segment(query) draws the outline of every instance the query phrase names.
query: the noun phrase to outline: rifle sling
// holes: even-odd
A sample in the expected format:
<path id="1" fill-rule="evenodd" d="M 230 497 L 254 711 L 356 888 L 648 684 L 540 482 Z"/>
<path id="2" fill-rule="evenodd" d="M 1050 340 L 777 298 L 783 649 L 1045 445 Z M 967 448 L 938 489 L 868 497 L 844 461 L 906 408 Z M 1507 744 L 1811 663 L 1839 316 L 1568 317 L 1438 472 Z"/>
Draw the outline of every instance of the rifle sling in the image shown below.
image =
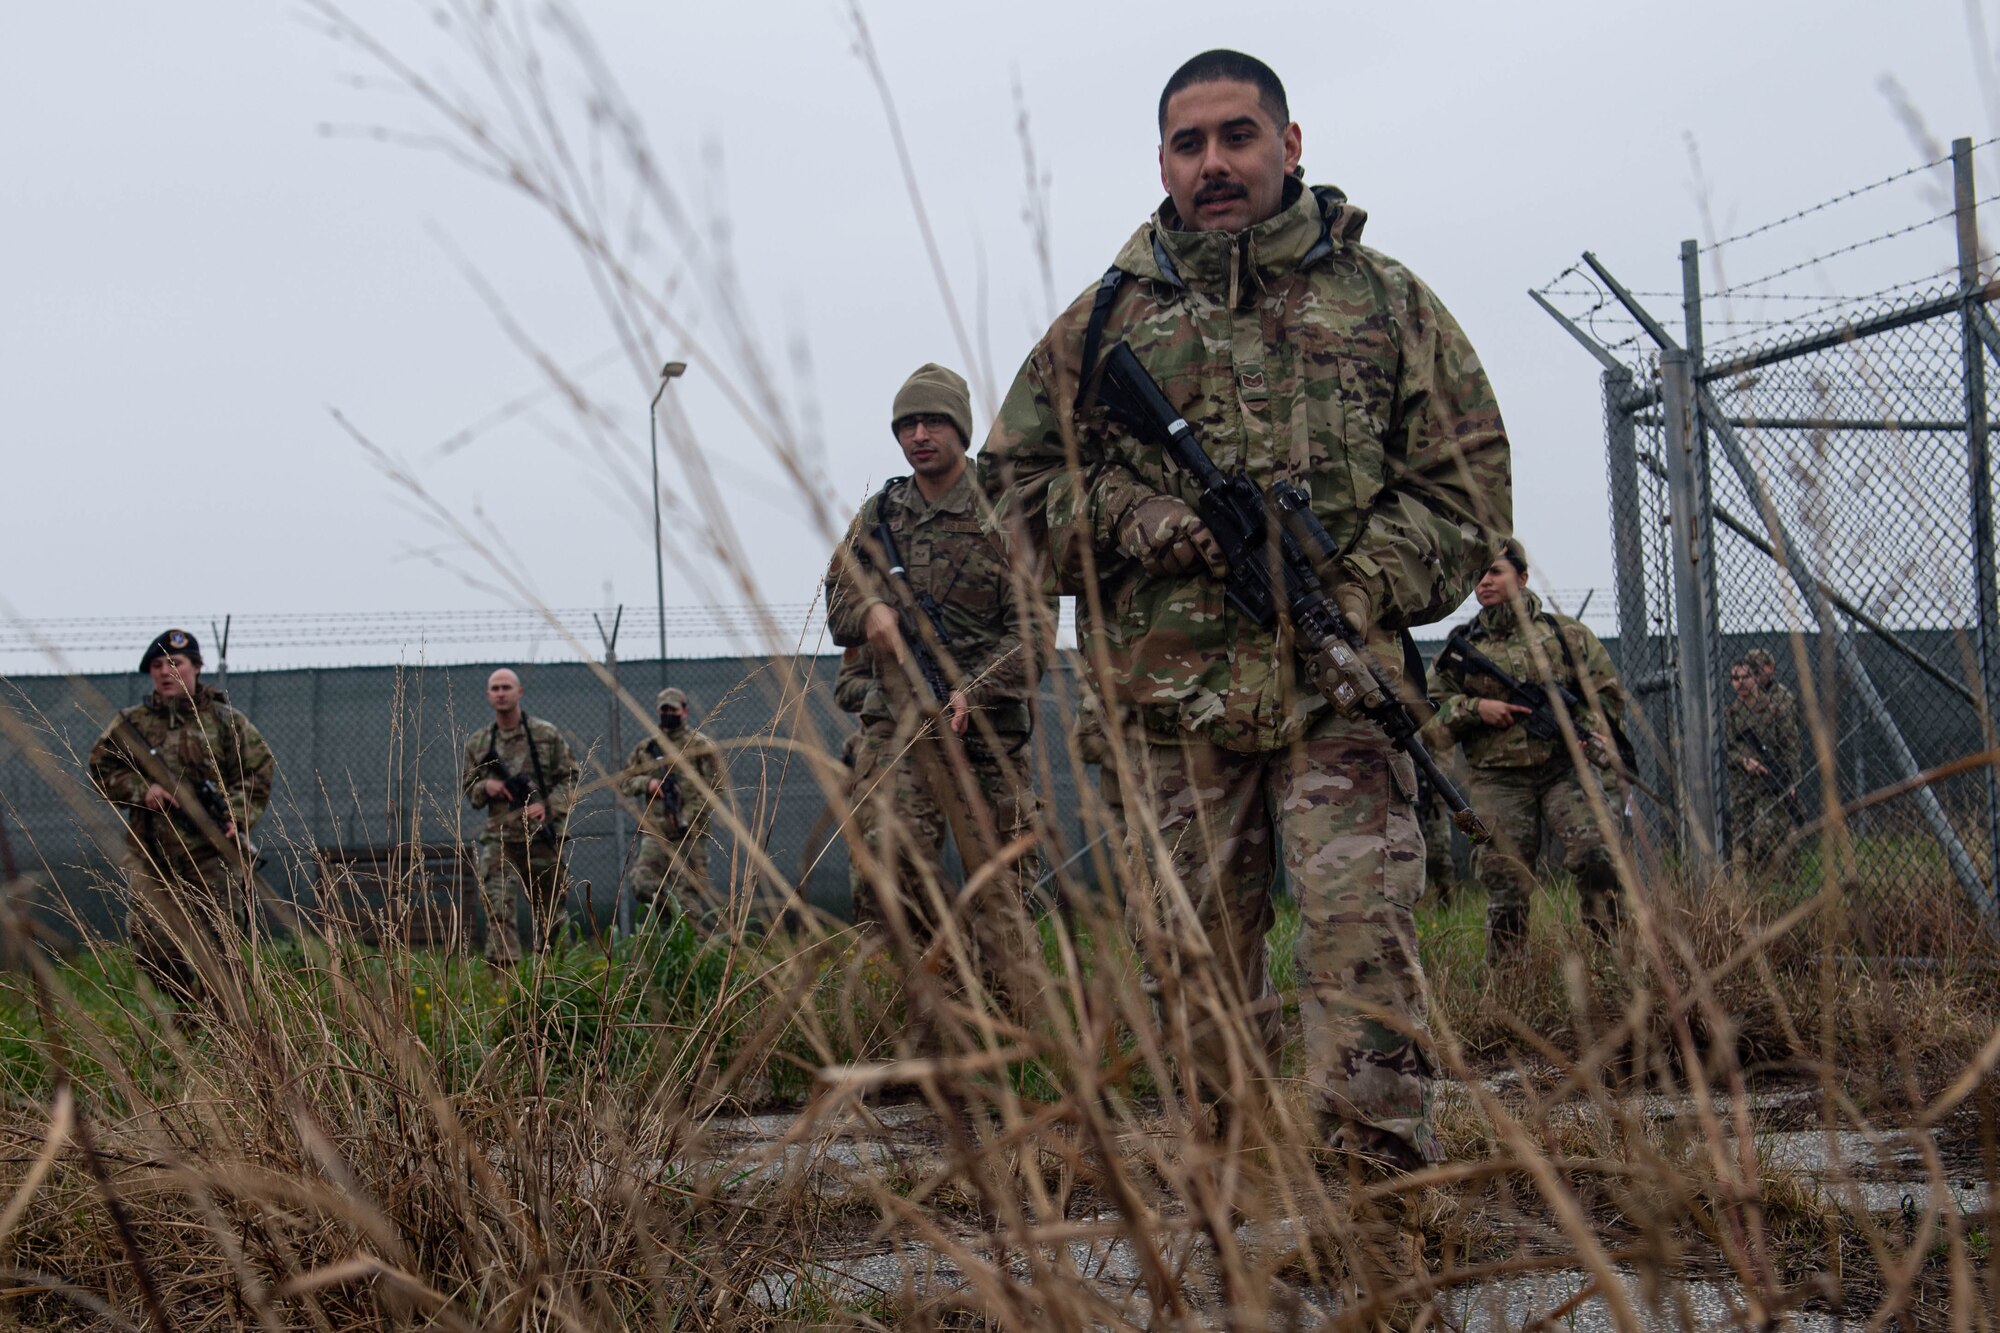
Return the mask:
<path id="1" fill-rule="evenodd" d="M 521 715 L 521 726 L 528 747 L 536 785 L 535 791 L 546 801 L 550 799 L 535 739 L 529 726 L 530 717 L 523 711 Z M 481 764 L 496 769 L 509 777 L 513 775 L 500 763 L 497 751 L 497 742 L 499 726 L 496 718 L 489 731 L 489 743 Z"/>
<path id="2" fill-rule="evenodd" d="M 1111 309 L 1127 274 L 1114 264 L 1101 278 L 1086 326 L 1081 352 L 1077 393 L 1073 410 L 1080 414 L 1095 371 Z"/>

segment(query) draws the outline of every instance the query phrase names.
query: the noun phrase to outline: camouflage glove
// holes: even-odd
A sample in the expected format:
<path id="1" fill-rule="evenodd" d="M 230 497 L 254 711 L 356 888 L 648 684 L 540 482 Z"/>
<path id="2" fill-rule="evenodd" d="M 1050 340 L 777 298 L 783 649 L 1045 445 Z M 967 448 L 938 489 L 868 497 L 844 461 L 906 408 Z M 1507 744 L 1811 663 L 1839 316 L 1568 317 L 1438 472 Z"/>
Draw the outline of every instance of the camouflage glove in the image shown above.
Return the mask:
<path id="1" fill-rule="evenodd" d="M 1338 583 L 1331 592 L 1333 600 L 1357 635 L 1364 639 L 1375 626 L 1376 617 L 1373 596 L 1363 587 L 1354 583 Z"/>
<path id="2" fill-rule="evenodd" d="M 1220 546 L 1192 508 L 1178 498 L 1156 493 L 1130 506 L 1115 524 L 1116 549 L 1138 561 L 1147 574 L 1159 577 L 1179 576 L 1204 568 L 1219 578 L 1227 575 L 1227 566 Z"/>

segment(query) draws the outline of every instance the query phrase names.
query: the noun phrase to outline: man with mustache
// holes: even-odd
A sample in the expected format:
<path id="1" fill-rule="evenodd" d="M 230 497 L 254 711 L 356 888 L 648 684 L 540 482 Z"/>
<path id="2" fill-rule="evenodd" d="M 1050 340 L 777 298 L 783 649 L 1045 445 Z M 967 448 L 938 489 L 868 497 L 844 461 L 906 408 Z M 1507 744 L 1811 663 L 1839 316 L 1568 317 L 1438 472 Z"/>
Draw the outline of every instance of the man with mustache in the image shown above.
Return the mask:
<path id="1" fill-rule="evenodd" d="M 1107 349 L 1124 340 L 1225 473 L 1241 471 L 1263 491 L 1281 478 L 1302 485 L 1338 549 L 1319 571 L 1335 602 L 1390 674 L 1404 671 L 1399 632 L 1443 617 L 1465 598 L 1512 519 L 1508 445 L 1492 390 L 1467 338 L 1430 289 L 1400 264 L 1359 243 L 1365 216 L 1337 190 L 1301 181 L 1302 128 L 1291 121 L 1282 83 L 1262 61 L 1221 49 L 1194 57 L 1169 79 L 1159 101 L 1159 162 L 1167 199 L 1118 254 L 1113 269 L 1060 316 L 1017 373 L 979 459 L 983 482 L 1048 550 L 1063 590 L 1102 604 L 1101 641 L 1083 653 L 1106 705 L 1130 720 L 1141 782 L 1127 797 L 1130 821 L 1152 818 L 1171 857 L 1155 885 L 1134 886 L 1127 917 L 1150 977 L 1175 976 L 1165 1022 L 1188 1033 L 1199 1087 L 1222 1129 L 1254 1123 L 1255 1083 L 1275 1075 L 1282 1021 L 1266 958 L 1276 854 L 1301 911 L 1297 966 L 1308 1068 L 1320 1130 L 1334 1158 L 1407 1171 L 1441 1156 L 1431 1125 L 1432 1057 L 1411 907 L 1422 891 L 1425 856 L 1411 763 L 1372 721 L 1344 716 L 1304 681 L 1289 635 L 1251 621 L 1224 599 L 1222 551 L 1196 512 L 1197 488 L 1154 441 L 1138 439 L 1095 400 L 1093 377 Z M 1210 1014 L 1230 1014 L 1236 1042 Z"/>

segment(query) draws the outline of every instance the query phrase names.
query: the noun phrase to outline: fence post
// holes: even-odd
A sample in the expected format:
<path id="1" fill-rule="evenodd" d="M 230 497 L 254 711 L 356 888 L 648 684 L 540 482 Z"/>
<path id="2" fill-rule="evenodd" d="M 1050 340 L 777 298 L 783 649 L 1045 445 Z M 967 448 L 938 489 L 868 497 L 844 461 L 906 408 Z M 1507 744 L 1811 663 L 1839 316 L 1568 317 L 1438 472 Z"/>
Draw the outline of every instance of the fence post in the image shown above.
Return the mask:
<path id="1" fill-rule="evenodd" d="M 618 867 L 613 909 L 614 929 L 620 936 L 629 936 L 633 928 L 633 904 L 627 892 L 628 876 L 625 872 L 625 859 L 630 852 L 623 796 L 614 783 L 612 794 L 614 853 L 613 864 Z M 612 626 L 607 633 L 600 618 L 593 614 L 605 651 L 605 667 L 611 683 L 608 697 L 609 723 L 607 769 L 623 763 L 622 733 L 616 646 L 622 615 L 622 602 L 616 609 Z"/>
<path id="2" fill-rule="evenodd" d="M 1992 702 L 2000 695 L 2000 609 L 1996 583 L 1989 431 L 1984 351 L 1975 322 L 1975 311 L 1980 301 L 1979 242 L 1971 139 L 1959 138 L 1952 145 L 1957 252 L 1961 302 L 1961 325 L 1973 557 L 1975 634 L 1981 677 L 1978 688 L 1983 745 L 1990 750 L 1996 744 Z M 1990 766 L 1985 769 L 1988 837 L 1987 873 L 1996 893 L 2000 896 L 2000 775 Z"/>
<path id="3" fill-rule="evenodd" d="M 1719 656 L 1723 650 L 1717 563 L 1710 434 L 1700 394 L 1691 391 L 1692 457 L 1697 481 L 1696 500 L 1699 523 L 1695 561 L 1700 579 L 1708 660 L 1712 674 L 1706 679 L 1708 716 L 1711 726 L 1705 759 L 1714 806 L 1711 828 L 1718 856 L 1725 854 L 1735 835 L 1728 822 L 1727 783 L 1727 746 L 1720 721 L 1723 703 L 1718 695 L 1727 676 L 1726 665 Z M 1680 247 L 1684 333 L 1690 386 L 1701 384 L 1705 363 L 1704 337 L 1698 242 L 1684 238 Z"/>
<path id="4" fill-rule="evenodd" d="M 1628 685 L 1660 675 L 1667 668 L 1662 653 L 1656 653 L 1649 620 L 1644 563 L 1645 525 L 1640 497 L 1636 423 L 1630 405 L 1635 380 L 1629 368 L 1607 369 L 1602 376 L 1607 442 L 1607 459 L 1619 642 L 1618 667 Z M 1641 755 L 1642 775 L 1658 790 L 1664 786 L 1652 746 Z M 1632 707 L 1641 707 L 1644 703 L 1634 694 Z"/>
<path id="5" fill-rule="evenodd" d="M 1707 471 L 1698 455 L 1700 435 L 1696 428 L 1694 384 L 1686 351 L 1672 346 L 1661 354 L 1663 442 L 1669 485 L 1672 580 L 1675 602 L 1675 643 L 1679 722 L 1675 760 L 1687 831 L 1686 852 L 1700 880 L 1721 850 L 1715 785 L 1711 621 L 1713 615 L 1710 534 L 1707 507 Z"/>

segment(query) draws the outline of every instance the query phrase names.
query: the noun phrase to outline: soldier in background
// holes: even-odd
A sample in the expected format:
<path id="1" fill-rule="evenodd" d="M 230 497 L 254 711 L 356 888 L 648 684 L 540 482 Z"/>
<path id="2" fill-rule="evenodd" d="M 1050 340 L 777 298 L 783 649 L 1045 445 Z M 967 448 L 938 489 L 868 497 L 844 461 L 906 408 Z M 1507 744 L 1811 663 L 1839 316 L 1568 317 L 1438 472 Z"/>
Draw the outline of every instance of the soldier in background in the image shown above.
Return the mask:
<path id="1" fill-rule="evenodd" d="M 1724 723 L 1727 740 L 1727 793 L 1732 844 L 1731 860 L 1739 869 L 1768 870 L 1802 814 L 1796 790 L 1802 748 L 1795 700 L 1784 686 L 1768 679 L 1763 671 L 1772 658 L 1759 649 L 1729 667 L 1733 696 L 1726 707 Z"/>
<path id="2" fill-rule="evenodd" d="M 1603 799 L 1615 818 L 1621 806 L 1598 782 L 1596 758 L 1579 772 L 1561 738 L 1538 739 L 1518 724 L 1533 710 L 1507 700 L 1505 687 L 1486 675 L 1445 665 L 1436 673 L 1432 687 L 1440 702 L 1436 723 L 1458 741 L 1475 778 L 1471 802 L 1494 836 L 1474 851 L 1473 872 L 1488 892 L 1488 954 L 1495 962 L 1517 959 L 1525 952 L 1535 880 L 1533 867 L 1546 828 L 1562 846 L 1564 867 L 1575 877 L 1585 921 L 1606 939 L 1620 914 L 1616 868 L 1591 798 Z M 1488 566 L 1474 591 L 1482 609 L 1473 620 L 1453 631 L 1515 678 L 1531 684 L 1548 680 L 1543 665 L 1590 707 L 1573 721 L 1586 753 L 1612 762 L 1625 704 L 1624 690 L 1608 654 L 1593 632 L 1577 620 L 1548 611 L 1528 587 L 1528 559 L 1520 542 L 1508 538 Z"/>
<path id="3" fill-rule="evenodd" d="M 1411 908 L 1423 887 L 1413 765 L 1371 721 L 1343 716 L 1304 684 L 1290 642 L 1225 602 L 1222 550 L 1197 513 L 1189 480 L 1156 443 L 1133 438 L 1092 397 L 1102 351 L 1124 340 L 1226 473 L 1240 469 L 1260 489 L 1284 477 L 1310 487 L 1314 511 L 1342 550 L 1322 571 L 1331 597 L 1392 675 L 1400 671 L 1399 630 L 1438 619 L 1463 598 L 1512 513 L 1507 444 L 1492 390 L 1469 340 L 1428 287 L 1402 266 L 1358 242 L 1366 216 L 1333 187 L 1307 188 L 1298 174 L 1303 138 L 1270 67 L 1234 50 L 1196 55 L 1170 77 L 1159 99 L 1159 166 L 1168 198 L 1117 254 L 1112 270 L 1057 318 L 1015 377 L 980 458 L 983 479 L 1033 533 L 1045 533 L 1061 591 L 1101 593 L 1112 679 L 1092 682 L 1126 707 L 1176 876 L 1192 897 L 1197 920 L 1183 925 L 1147 894 L 1132 893 L 1131 920 L 1150 978 L 1197 969 L 1252 1037 L 1250 1074 L 1275 1073 L 1283 1026 L 1266 956 L 1276 854 L 1301 905 L 1298 957 L 1308 1076 L 1325 1142 L 1359 1161 L 1406 1169 L 1442 1155 L 1433 1131 L 1425 991 Z M 1176 1001 L 1165 1020 L 1192 1045 L 1200 1095 L 1226 1112 L 1244 1088 L 1241 1042 Z"/>
<path id="4" fill-rule="evenodd" d="M 855 916 L 864 923 L 890 920 L 876 895 L 892 891 L 917 945 L 927 942 L 942 924 L 925 883 L 942 885 L 943 849 L 951 823 L 945 803 L 966 804 L 919 755 L 926 699 L 903 706 L 886 681 L 916 650 L 905 637 L 914 633 L 939 661 L 950 695 L 934 725 L 947 726 L 958 739 L 984 809 L 961 810 L 961 820 L 990 825 L 996 849 L 1033 827 L 1036 806 L 1025 765 L 1037 668 L 1033 634 L 1017 598 L 1009 540 L 970 475 L 965 456 L 972 420 L 965 380 L 944 367 L 929 363 L 915 371 L 894 396 L 890 426 L 914 476 L 892 479 L 864 505 L 832 560 L 826 578 L 827 622 L 835 642 L 867 652 L 868 685 L 860 712 L 864 733 L 856 771 L 858 828 L 867 849 L 884 862 L 888 883 L 860 883 Z M 1023 935 L 1023 905 L 1037 859 L 1023 854 L 958 911 L 989 978 L 1028 947 Z M 905 589 L 870 549 L 878 521 L 889 526 L 904 566 Z M 950 641 L 940 645 L 925 613 L 907 605 L 923 594 L 934 600 Z M 959 847 L 961 859 L 971 865 L 978 849 Z"/>
<path id="5" fill-rule="evenodd" d="M 1797 698 L 1788 686 L 1776 680 L 1776 665 L 1773 655 L 1765 649 L 1755 648 L 1746 653 L 1742 661 L 1754 671 L 1758 690 L 1767 708 L 1788 716 L 1794 729 L 1798 728 L 1799 708 Z"/>
<path id="6" fill-rule="evenodd" d="M 203 658 L 194 634 L 172 628 L 157 636 L 143 653 L 139 671 L 151 679 L 152 689 L 144 703 L 123 710 L 92 748 L 87 765 L 93 785 L 124 817 L 128 829 L 123 867 L 127 884 L 128 925 L 136 965 L 175 1004 L 193 1003 L 204 989 L 195 963 L 206 955 L 227 955 L 226 943 L 247 922 L 246 881 L 254 856 L 248 837 L 269 804 L 275 767 L 272 754 L 257 729 L 216 690 L 200 682 Z M 216 846 L 198 830 L 184 803 L 197 800 L 227 845 Z"/>
<path id="7" fill-rule="evenodd" d="M 564 738 L 554 724 L 528 716 L 522 709 L 523 688 L 516 672 L 503 666 L 490 674 L 486 693 L 494 715 L 492 724 L 469 735 L 463 752 L 461 787 L 472 806 L 485 812 L 486 821 L 478 840 L 477 874 L 487 922 L 484 956 L 494 967 L 515 967 L 524 956 L 517 926 L 517 893 L 527 897 L 537 950 L 547 952 L 560 925 L 569 890 L 563 843 L 580 773 Z"/>
<path id="8" fill-rule="evenodd" d="M 639 804 L 638 845 L 629 880 L 635 900 L 650 910 L 668 899 L 704 933 L 711 933 L 722 923 L 726 900 L 715 895 L 709 871 L 711 796 L 721 800 L 726 786 L 719 749 L 709 737 L 689 725 L 688 701 L 684 691 L 671 686 L 660 691 L 656 699 L 659 725 L 671 748 L 650 735 L 634 748 L 618 778 L 619 791 Z"/>

